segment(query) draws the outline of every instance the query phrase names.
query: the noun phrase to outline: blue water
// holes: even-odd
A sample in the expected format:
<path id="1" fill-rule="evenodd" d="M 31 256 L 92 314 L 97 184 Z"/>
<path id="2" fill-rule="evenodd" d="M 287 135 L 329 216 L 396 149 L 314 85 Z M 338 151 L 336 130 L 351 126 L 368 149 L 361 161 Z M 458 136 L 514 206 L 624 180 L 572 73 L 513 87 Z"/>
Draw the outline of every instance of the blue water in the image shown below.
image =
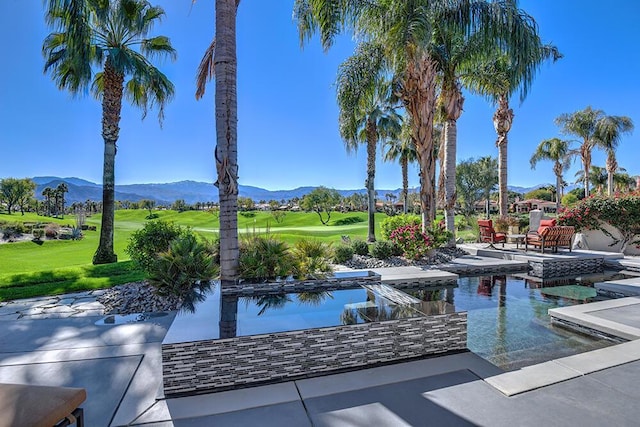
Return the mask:
<path id="1" fill-rule="evenodd" d="M 561 327 L 551 325 L 547 311 L 552 308 L 577 304 L 589 301 L 596 295 L 594 289 L 569 283 L 552 289 L 548 292 L 522 279 L 504 275 L 459 278 L 458 287 L 435 290 L 404 291 L 415 299 L 412 304 L 400 303 L 395 296 L 362 288 L 318 293 L 287 294 L 260 296 L 239 299 L 237 309 L 237 336 L 249 335 L 404 318 L 457 311 L 468 311 L 468 338 L 467 345 L 470 350 L 505 370 L 510 370 L 536 363 L 611 345 L 610 341 L 580 334 Z"/>

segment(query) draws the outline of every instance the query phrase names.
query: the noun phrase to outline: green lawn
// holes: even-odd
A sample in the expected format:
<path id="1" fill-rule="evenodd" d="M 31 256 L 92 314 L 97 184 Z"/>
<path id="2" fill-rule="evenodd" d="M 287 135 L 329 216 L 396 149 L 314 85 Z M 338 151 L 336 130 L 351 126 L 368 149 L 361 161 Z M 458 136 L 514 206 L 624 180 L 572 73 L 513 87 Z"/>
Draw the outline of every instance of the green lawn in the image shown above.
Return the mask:
<path id="1" fill-rule="evenodd" d="M 92 266 L 91 261 L 99 240 L 99 231 L 85 231 L 83 239 L 77 241 L 45 240 L 39 244 L 30 241 L 0 244 L 0 301 L 10 299 L 57 294 L 82 290 L 104 288 L 142 279 L 144 274 L 133 267 L 125 250 L 131 234 L 142 227 L 148 214 L 147 210 L 117 210 L 115 216 L 115 248 L 119 263 L 105 266 Z M 302 238 L 311 237 L 327 242 L 339 243 L 343 234 L 353 239 L 367 239 L 367 212 L 343 213 L 333 212 L 328 226 L 322 225 L 316 213 L 288 212 L 279 224 L 269 212 L 257 212 L 246 215 L 240 214 L 238 224 L 239 234 L 268 233 L 278 236 L 287 242 L 292 243 Z M 190 227 L 208 239 L 217 233 L 219 222 L 214 214 L 202 211 L 182 211 L 156 211 L 159 219 Z M 37 222 L 46 223 L 53 222 L 63 225 L 75 225 L 75 217 L 70 214 L 60 219 L 44 217 L 31 213 L 23 215 L 17 214 L 0 214 L 0 221 Z M 87 225 L 100 226 L 100 214 L 86 218 Z M 376 213 L 376 236 L 380 235 L 379 224 L 387 215 Z M 345 221 L 348 225 L 335 225 Z M 469 233 L 460 233 L 464 238 Z"/>

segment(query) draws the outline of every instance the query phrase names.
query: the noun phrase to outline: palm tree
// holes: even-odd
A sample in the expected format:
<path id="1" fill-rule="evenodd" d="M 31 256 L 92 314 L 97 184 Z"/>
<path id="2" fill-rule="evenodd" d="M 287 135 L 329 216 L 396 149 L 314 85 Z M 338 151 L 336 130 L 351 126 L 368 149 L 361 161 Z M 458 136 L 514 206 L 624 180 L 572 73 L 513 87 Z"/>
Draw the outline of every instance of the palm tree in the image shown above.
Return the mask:
<path id="1" fill-rule="evenodd" d="M 372 58 L 380 58 L 379 53 L 370 51 L 373 46 L 366 44 L 360 44 L 353 55 L 340 65 L 338 72 L 337 85 L 337 97 L 339 109 L 339 130 L 344 141 L 347 152 L 355 151 L 360 144 L 366 144 L 367 150 L 367 177 L 365 182 L 368 198 L 368 242 L 375 242 L 375 188 L 374 184 L 376 155 L 377 144 L 380 139 L 384 140 L 399 134 L 401 127 L 401 117 L 396 113 L 392 103 L 391 83 L 374 77 L 363 79 L 362 75 L 373 74 L 379 70 Z"/>
<path id="2" fill-rule="evenodd" d="M 562 197 L 563 179 L 563 173 L 570 165 L 572 151 L 570 147 L 570 141 L 556 138 L 543 140 L 537 147 L 530 160 L 531 169 L 535 169 L 537 163 L 542 160 L 549 160 L 554 162 L 553 170 L 556 177 L 556 190 L 558 193 L 556 197 L 556 212 L 560 212 L 560 202 Z"/>
<path id="3" fill-rule="evenodd" d="M 417 157 L 415 149 L 415 144 L 411 136 L 411 130 L 408 121 L 404 121 L 400 135 L 395 138 L 391 138 L 386 141 L 387 152 L 384 155 L 384 160 L 389 161 L 399 161 L 401 168 L 403 191 L 402 189 L 403 209 L 403 213 L 408 214 L 408 164 L 416 161 Z"/>
<path id="4" fill-rule="evenodd" d="M 62 216 L 64 216 L 65 210 L 65 193 L 68 192 L 68 187 L 66 183 L 62 182 L 55 188 L 56 207 L 57 211 L 61 213 Z"/>
<path id="5" fill-rule="evenodd" d="M 592 149 L 599 146 L 608 152 L 607 169 L 612 175 L 617 167 L 614 152 L 622 134 L 629 133 L 633 130 L 633 123 L 629 117 L 623 116 L 607 116 L 603 110 L 594 110 L 590 105 L 583 110 L 577 111 L 571 114 L 565 113 L 556 118 L 555 123 L 562 127 L 563 134 L 575 135 L 583 140 L 578 151 L 581 158 L 583 169 L 581 176 L 584 181 L 585 197 L 589 197 L 589 173 L 591 166 Z M 610 178 L 608 182 L 612 183 Z"/>
<path id="6" fill-rule="evenodd" d="M 464 85 L 473 92 L 489 98 L 497 107 L 493 117 L 494 127 L 498 136 L 496 143 L 498 148 L 499 180 L 499 208 L 501 217 L 506 217 L 508 212 L 507 159 L 508 132 L 510 131 L 514 117 L 513 111 L 509 105 L 509 100 L 516 92 L 520 92 L 520 102 L 524 101 L 530 89 L 536 74 L 542 63 L 549 59 L 555 61 L 563 57 L 555 46 L 543 44 L 535 30 L 523 25 L 523 37 L 528 40 L 522 45 L 521 57 L 519 61 L 515 60 L 512 55 L 502 51 L 498 51 L 484 58 L 463 77 Z"/>
<path id="7" fill-rule="evenodd" d="M 119 137 L 119 125 L 123 95 L 135 106 L 142 108 L 144 118 L 149 107 L 157 106 L 159 111 L 158 118 L 162 122 L 165 104 L 172 98 L 174 91 L 172 83 L 146 57 L 167 56 L 173 59 L 176 54 L 167 36 L 147 37 L 152 28 L 164 15 L 163 8 L 152 6 L 147 0 L 117 0 L 105 1 L 83 0 L 48 0 L 45 20 L 54 30 L 44 41 L 43 52 L 46 59 L 45 72 L 49 72 L 59 89 L 65 89 L 74 94 L 82 93 L 92 82 L 92 93 L 102 101 L 102 135 L 104 142 L 103 185 L 103 210 L 99 246 L 93 258 L 93 264 L 117 262 L 117 257 L 113 249 L 115 181 L 114 168 L 117 142 Z M 102 71 L 95 72 L 94 68 Z M 127 77 L 131 78 L 125 83 Z"/>
<path id="8" fill-rule="evenodd" d="M 215 37 L 205 53 L 198 68 L 196 90 L 196 99 L 201 99 L 205 92 L 206 83 L 214 77 L 216 81 L 215 90 L 216 143 L 215 156 L 217 179 L 215 184 L 219 190 L 220 281 L 222 287 L 236 282 L 239 276 L 239 253 L 237 212 L 238 208 L 237 120 L 237 61 L 236 38 L 236 12 L 241 0 L 215 0 Z"/>
<path id="9" fill-rule="evenodd" d="M 53 189 L 49 187 L 47 187 L 43 189 L 42 193 L 41 193 L 43 197 L 45 197 L 46 210 L 46 214 L 47 216 L 51 216 L 51 198 L 53 195 Z"/>
<path id="10" fill-rule="evenodd" d="M 440 26 L 461 27 L 463 33 L 473 33 L 481 29 L 484 40 L 501 40 L 504 47 L 513 48 L 512 54 L 515 64 L 523 64 L 526 57 L 532 50 L 529 37 L 522 37 L 530 31 L 523 31 L 523 26 L 536 34 L 535 20 L 519 9 L 514 1 L 490 2 L 470 0 L 459 0 L 451 2 L 437 2 L 425 0 L 401 1 L 371 0 L 367 2 L 296 0 L 294 4 L 294 15 L 297 20 L 302 44 L 318 31 L 323 49 L 330 48 L 336 36 L 344 29 L 352 30 L 367 43 L 372 44 L 382 55 L 380 59 L 370 58 L 395 78 L 398 93 L 411 120 L 420 172 L 420 198 L 423 230 L 432 221 L 430 208 L 433 197 L 433 180 L 430 172 L 434 161 L 432 133 L 436 94 L 437 63 L 433 56 L 434 30 Z"/>
<path id="11" fill-rule="evenodd" d="M 604 194 L 604 190 L 606 187 L 608 179 L 606 168 L 593 165 L 591 165 L 586 179 L 585 180 L 584 170 L 577 171 L 575 175 L 577 182 L 588 182 L 593 185 L 593 186 L 597 194 Z"/>

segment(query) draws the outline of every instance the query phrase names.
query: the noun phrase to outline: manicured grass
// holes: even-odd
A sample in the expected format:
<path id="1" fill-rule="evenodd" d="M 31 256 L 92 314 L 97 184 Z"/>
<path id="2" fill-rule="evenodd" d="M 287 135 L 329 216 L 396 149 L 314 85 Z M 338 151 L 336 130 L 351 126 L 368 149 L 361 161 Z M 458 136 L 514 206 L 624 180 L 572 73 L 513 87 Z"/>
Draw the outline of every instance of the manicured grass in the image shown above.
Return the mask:
<path id="1" fill-rule="evenodd" d="M 113 264 L 93 266 L 89 265 L 78 267 L 59 268 L 50 270 L 25 273 L 0 275 L 0 301 L 32 297 L 44 295 L 54 295 L 79 291 L 107 288 L 121 284 L 142 280 L 145 276 L 142 272 L 134 268 L 131 261 L 124 261 Z"/>

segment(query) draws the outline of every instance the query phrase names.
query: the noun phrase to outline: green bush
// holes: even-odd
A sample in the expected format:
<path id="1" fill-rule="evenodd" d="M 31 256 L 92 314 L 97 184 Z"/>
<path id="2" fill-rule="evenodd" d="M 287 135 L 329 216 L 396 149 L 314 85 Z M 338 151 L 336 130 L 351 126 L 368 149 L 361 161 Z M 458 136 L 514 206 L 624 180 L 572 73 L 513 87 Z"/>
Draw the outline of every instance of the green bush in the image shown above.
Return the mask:
<path id="1" fill-rule="evenodd" d="M 149 273 L 159 254 L 168 250 L 172 241 L 186 233 L 182 227 L 171 222 L 167 222 L 160 220 L 154 220 L 145 223 L 142 228 L 132 233 L 127 246 L 125 250 L 137 266 L 146 272 Z"/>
<path id="2" fill-rule="evenodd" d="M 354 252 L 351 246 L 343 244 L 340 244 L 334 248 L 334 254 L 333 258 L 335 263 L 342 264 L 349 261 L 353 258 Z"/>
<path id="3" fill-rule="evenodd" d="M 371 255 L 378 259 L 386 259 L 392 256 L 397 253 L 397 249 L 393 243 L 389 241 L 385 240 L 381 240 L 374 243 L 371 247 Z"/>
<path id="4" fill-rule="evenodd" d="M 317 279 L 326 277 L 329 273 L 333 272 L 330 262 L 330 246 L 327 244 L 315 239 L 303 239 L 296 242 L 294 246 L 293 253 L 297 263 L 296 270 L 297 276 L 302 279 L 307 278 L 312 278 Z"/>
<path id="5" fill-rule="evenodd" d="M 429 236 L 432 248 L 438 248 L 446 245 L 452 237 L 452 232 L 448 231 L 442 226 L 440 222 L 434 220 L 432 223 L 430 228 L 427 228 L 426 233 Z"/>
<path id="6" fill-rule="evenodd" d="M 39 240 L 41 240 L 44 235 L 44 229 L 34 229 L 32 232 L 34 239 Z"/>
<path id="7" fill-rule="evenodd" d="M 160 253 L 157 258 L 152 264 L 149 274 L 149 283 L 155 287 L 157 295 L 178 297 L 182 302 L 181 310 L 195 312 L 195 303 L 205 299 L 206 293 L 211 287 L 211 280 L 218 275 L 219 269 L 210 250 L 210 246 L 203 242 L 199 242 L 195 234 L 188 232 L 177 237 L 170 243 L 168 251 Z"/>
<path id="8" fill-rule="evenodd" d="M 295 260 L 293 256 L 289 251 L 288 245 L 283 241 L 271 236 L 261 236 L 251 236 L 243 239 L 240 245 L 240 275 L 243 279 L 247 279 L 253 281 L 259 281 L 272 280 L 278 277 L 286 277 L 295 273 Z"/>
<path id="9" fill-rule="evenodd" d="M 381 221 L 380 225 L 381 231 L 381 235 L 383 239 L 388 240 L 390 236 L 392 231 L 404 226 L 411 225 L 421 225 L 421 218 L 417 215 L 413 215 L 409 214 L 405 215 L 404 214 L 385 218 Z"/>
<path id="10" fill-rule="evenodd" d="M 5 223 L 3 230 L 3 239 L 9 239 L 20 236 L 26 232 L 26 229 L 23 223 L 17 222 L 12 223 Z"/>
<path id="11" fill-rule="evenodd" d="M 364 256 L 369 255 L 369 246 L 365 241 L 361 240 L 357 239 L 359 240 L 353 240 L 351 244 L 352 249 L 355 254 Z"/>
<path id="12" fill-rule="evenodd" d="M 348 217 L 342 218 L 334 222 L 334 225 L 338 226 L 355 224 L 356 223 L 364 222 L 365 221 L 363 218 L 355 216 L 350 216 Z"/>

